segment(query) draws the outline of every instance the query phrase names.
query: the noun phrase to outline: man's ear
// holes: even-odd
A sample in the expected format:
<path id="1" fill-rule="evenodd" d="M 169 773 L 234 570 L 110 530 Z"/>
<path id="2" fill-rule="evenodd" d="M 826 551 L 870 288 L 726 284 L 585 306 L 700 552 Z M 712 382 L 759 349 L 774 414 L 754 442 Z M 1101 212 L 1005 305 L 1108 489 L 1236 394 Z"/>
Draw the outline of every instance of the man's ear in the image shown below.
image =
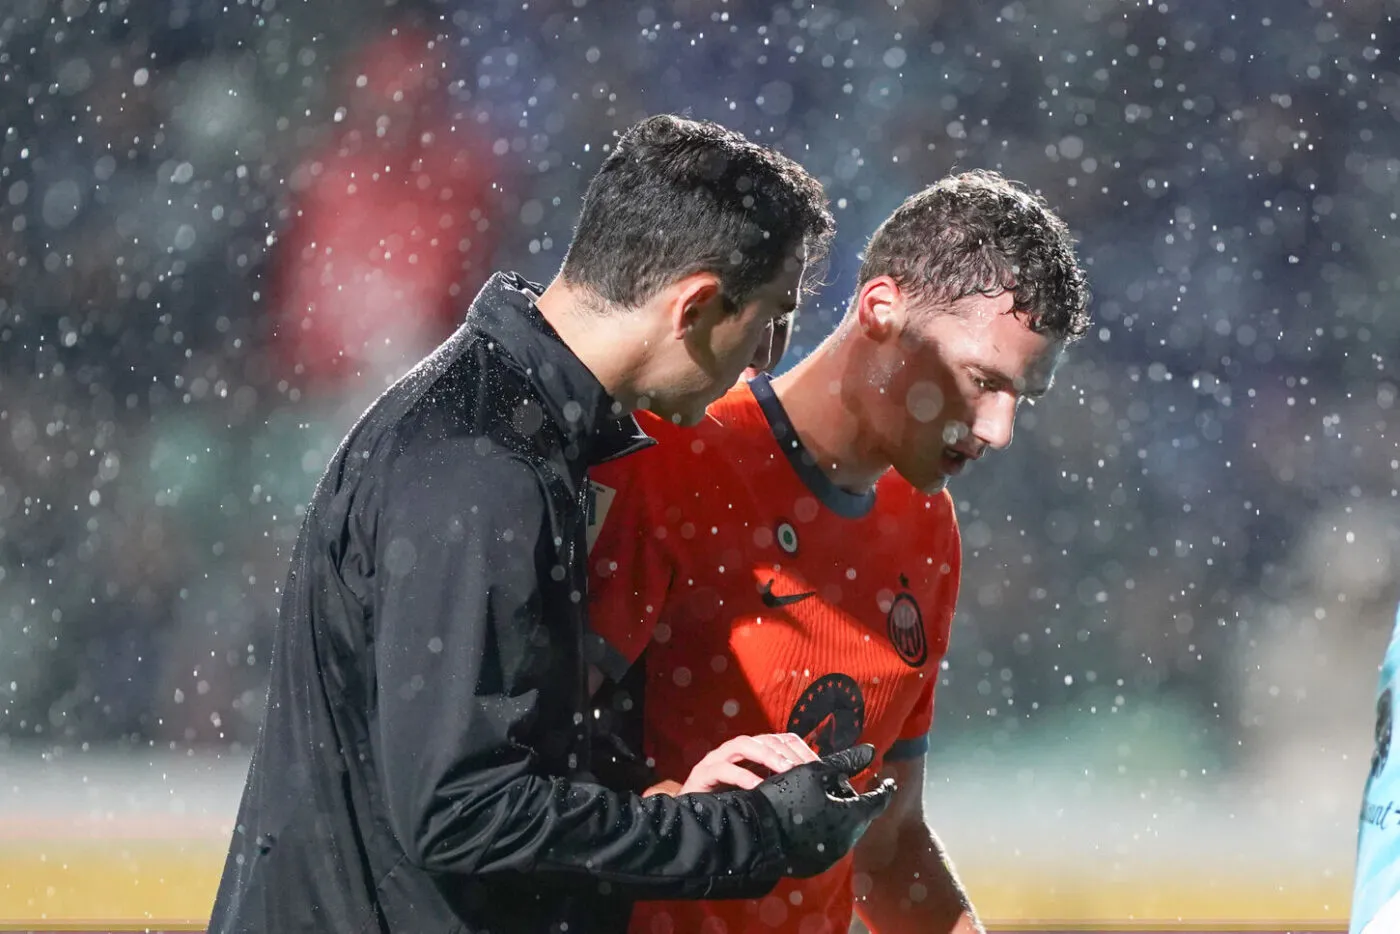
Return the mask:
<path id="1" fill-rule="evenodd" d="M 856 317 L 859 328 L 867 337 L 878 342 L 883 342 L 899 335 L 903 330 L 907 308 L 904 294 L 893 278 L 886 276 L 878 276 L 866 282 L 859 291 L 856 298 Z"/>
<path id="2" fill-rule="evenodd" d="M 708 272 L 698 272 L 676 281 L 667 290 L 670 294 L 667 299 L 671 334 L 677 339 L 684 339 L 687 334 L 696 327 L 712 324 L 716 316 L 724 311 L 724 296 L 721 282 L 715 274 Z"/>

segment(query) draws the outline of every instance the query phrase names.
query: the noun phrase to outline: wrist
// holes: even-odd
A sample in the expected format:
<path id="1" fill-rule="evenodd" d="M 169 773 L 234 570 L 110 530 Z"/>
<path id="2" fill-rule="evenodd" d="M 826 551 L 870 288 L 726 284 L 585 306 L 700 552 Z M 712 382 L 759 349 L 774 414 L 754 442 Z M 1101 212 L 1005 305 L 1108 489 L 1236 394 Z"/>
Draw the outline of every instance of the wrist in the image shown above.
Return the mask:
<path id="1" fill-rule="evenodd" d="M 736 805 L 744 811 L 747 822 L 756 832 L 758 850 L 762 854 L 757 861 L 758 875 L 772 877 L 774 881 L 790 873 L 786 839 L 782 827 L 782 820 L 775 805 L 764 793 L 757 789 L 749 790 L 736 789 L 715 793 L 716 797 Z"/>

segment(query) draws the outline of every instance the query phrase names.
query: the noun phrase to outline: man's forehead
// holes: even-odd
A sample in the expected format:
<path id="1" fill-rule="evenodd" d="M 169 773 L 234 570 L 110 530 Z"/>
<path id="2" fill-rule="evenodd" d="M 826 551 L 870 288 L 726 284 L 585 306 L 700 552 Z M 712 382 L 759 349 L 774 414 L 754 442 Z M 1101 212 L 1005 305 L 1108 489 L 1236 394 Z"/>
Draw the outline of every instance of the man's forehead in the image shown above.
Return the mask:
<path id="1" fill-rule="evenodd" d="M 1017 381 L 1017 391 L 1025 395 L 1036 397 L 1046 394 L 1054 384 L 1057 364 L 1052 364 L 1049 368 L 1023 377 Z"/>
<path id="2" fill-rule="evenodd" d="M 1053 381 L 1055 371 L 1063 357 L 1065 342 L 1048 335 L 1032 331 L 1023 316 L 1008 311 L 994 314 L 950 315 L 951 336 L 971 362 L 1017 384 L 1018 388 L 1029 393 L 1044 392 Z"/>
<path id="3" fill-rule="evenodd" d="M 1019 376 L 1013 375 L 1013 380 L 1019 384 L 1018 389 L 1026 394 L 1037 395 L 1047 392 L 1054 382 L 1055 375 L 1063 358 L 1065 345 L 1063 341 L 1051 340 L 1047 344 L 1043 352 L 1032 356 L 1027 362 L 1023 371 Z"/>

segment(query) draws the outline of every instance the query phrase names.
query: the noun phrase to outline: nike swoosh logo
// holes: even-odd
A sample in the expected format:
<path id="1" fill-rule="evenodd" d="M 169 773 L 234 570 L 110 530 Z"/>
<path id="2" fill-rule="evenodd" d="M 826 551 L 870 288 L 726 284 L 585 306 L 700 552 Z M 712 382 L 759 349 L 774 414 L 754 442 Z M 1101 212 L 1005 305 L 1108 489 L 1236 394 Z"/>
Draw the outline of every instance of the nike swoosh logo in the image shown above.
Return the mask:
<path id="1" fill-rule="evenodd" d="M 777 595 L 772 592 L 774 579 L 770 579 L 760 586 L 760 593 L 763 604 L 771 608 L 778 608 L 796 603 L 808 598 L 815 596 L 815 591 L 810 591 L 787 595 Z"/>

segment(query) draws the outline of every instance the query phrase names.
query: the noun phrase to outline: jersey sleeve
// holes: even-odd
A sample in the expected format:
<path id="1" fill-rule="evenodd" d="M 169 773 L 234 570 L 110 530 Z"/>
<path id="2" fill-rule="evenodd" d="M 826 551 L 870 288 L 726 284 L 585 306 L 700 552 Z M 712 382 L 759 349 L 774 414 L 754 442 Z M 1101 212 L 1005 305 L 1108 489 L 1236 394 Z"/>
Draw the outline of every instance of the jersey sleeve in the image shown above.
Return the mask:
<path id="1" fill-rule="evenodd" d="M 657 486 L 665 481 L 664 455 L 659 445 L 599 466 L 590 471 L 591 501 L 588 535 L 589 561 L 589 659 L 613 682 L 619 681 L 644 650 L 656 629 L 673 575 L 674 562 L 666 545 L 663 510 Z"/>
<path id="2" fill-rule="evenodd" d="M 925 616 L 926 637 L 932 649 L 927 663 L 925 683 L 897 738 L 885 755 L 886 760 L 912 759 L 922 757 L 929 749 L 928 735 L 933 723 L 936 688 L 944 655 L 948 647 L 952 621 L 959 593 L 961 568 L 961 550 L 960 535 L 951 499 L 945 492 L 940 507 L 947 510 L 940 537 L 943 560 L 937 567 L 938 573 L 932 588 L 932 605 L 935 611 Z"/>
<path id="3" fill-rule="evenodd" d="M 906 720 L 896 740 L 885 754 L 884 758 L 888 761 L 916 759 L 926 754 L 929 748 L 928 734 L 933 720 L 935 687 L 938 670 L 936 666 L 929 674 L 912 712 Z"/>

